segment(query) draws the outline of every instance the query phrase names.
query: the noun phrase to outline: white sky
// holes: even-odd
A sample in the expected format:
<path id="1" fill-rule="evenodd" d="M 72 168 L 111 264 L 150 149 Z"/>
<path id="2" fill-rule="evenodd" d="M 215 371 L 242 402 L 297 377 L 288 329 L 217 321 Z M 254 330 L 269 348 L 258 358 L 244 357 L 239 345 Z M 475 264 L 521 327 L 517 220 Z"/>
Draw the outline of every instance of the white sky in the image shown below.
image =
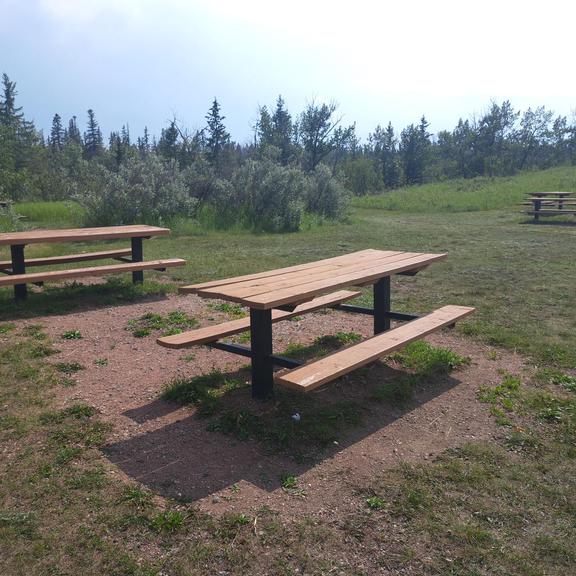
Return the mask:
<path id="1" fill-rule="evenodd" d="M 444 0 L 347 1 L 179 0 L 0 0 L 0 72 L 6 72 L 18 85 L 20 103 L 41 128 L 48 129 L 56 111 L 66 120 L 75 113 L 83 130 L 87 108 L 93 108 L 105 134 L 127 122 L 134 137 L 147 125 L 156 135 L 174 114 L 189 128 L 200 128 L 214 95 L 220 102 L 233 138 L 242 142 L 249 139 L 259 104 L 273 106 L 278 93 L 284 97 L 293 116 L 310 100 L 338 102 L 345 123 L 357 122 L 358 132 L 363 138 L 378 125 L 392 121 L 397 130 L 426 114 L 434 131 L 453 128 L 459 117 L 468 117 L 485 109 L 491 100 L 510 99 L 516 108 L 543 105 L 567 116 L 576 108 L 575 49 L 576 3 L 564 0 L 533 1 L 487 0 L 480 2 Z"/>

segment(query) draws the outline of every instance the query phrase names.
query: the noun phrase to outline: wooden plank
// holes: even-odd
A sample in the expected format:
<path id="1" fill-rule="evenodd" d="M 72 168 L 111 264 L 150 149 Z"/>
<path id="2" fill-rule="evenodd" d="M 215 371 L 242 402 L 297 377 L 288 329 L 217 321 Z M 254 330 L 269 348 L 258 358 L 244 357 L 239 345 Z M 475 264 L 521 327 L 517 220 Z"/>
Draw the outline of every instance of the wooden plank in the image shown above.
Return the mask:
<path id="1" fill-rule="evenodd" d="M 158 338 L 157 343 L 162 346 L 174 349 L 179 349 L 216 341 L 223 337 L 243 332 L 250 329 L 250 317 L 240 319 L 185 332 L 179 334 Z M 272 310 L 272 322 L 274 323 L 323 308 L 333 306 L 361 295 L 361 292 L 353 291 L 339 291 L 315 299 L 297 307 L 292 311 Z"/>
<path id="2" fill-rule="evenodd" d="M 525 211 L 525 214 L 545 216 L 563 215 L 570 214 L 576 214 L 576 210 L 570 209 L 543 209 L 539 210 L 535 210 Z"/>
<path id="3" fill-rule="evenodd" d="M 15 232 L 0 234 L 0 245 L 22 245 L 35 243 L 54 242 L 107 240 L 129 237 L 163 236 L 170 234 L 170 229 L 144 225 L 128 225 L 126 226 L 120 226 L 89 228 L 69 229 L 33 230 L 21 232 Z"/>
<path id="4" fill-rule="evenodd" d="M 300 391 L 307 392 L 371 362 L 384 355 L 395 351 L 411 342 L 421 338 L 455 322 L 467 316 L 473 312 L 475 308 L 449 305 L 441 308 L 423 317 L 410 322 L 339 351 L 318 360 L 289 371 L 278 373 L 275 377 L 275 382 L 285 387 Z"/>
<path id="5" fill-rule="evenodd" d="M 391 255 L 377 259 L 362 260 L 355 263 L 349 263 L 345 266 L 337 267 L 329 266 L 295 274 L 284 275 L 268 279 L 245 282 L 212 289 L 214 294 L 220 294 L 225 297 L 233 296 L 243 298 L 251 297 L 255 295 L 309 283 L 314 281 L 326 279 L 381 265 L 404 260 L 419 255 L 419 253 L 398 252 Z M 210 293 L 211 289 L 201 291 L 204 295 Z"/>
<path id="6" fill-rule="evenodd" d="M 575 192 L 557 191 L 551 191 L 549 192 L 534 192 L 528 193 L 533 195 L 534 196 L 547 196 L 554 195 L 565 196 L 573 194 Z"/>
<path id="7" fill-rule="evenodd" d="M 168 259 L 143 262 L 107 265 L 95 267 L 88 267 L 76 269 L 40 272 L 36 273 L 12 275 L 0 278 L 0 286 L 6 286 L 18 284 L 42 282 L 47 282 L 55 280 L 112 274 L 116 274 L 141 270 L 172 267 L 185 265 L 186 261 L 181 259 Z"/>
<path id="8" fill-rule="evenodd" d="M 288 273 L 315 268 L 328 263 L 340 263 L 357 259 L 362 259 L 369 257 L 375 253 L 391 253 L 391 252 L 368 249 L 335 257 L 288 267 L 260 272 L 241 276 L 217 280 L 181 287 L 179 291 L 182 293 L 195 293 L 199 290 L 202 289 L 239 283 L 245 281 L 262 278 L 280 276 Z"/>
<path id="9" fill-rule="evenodd" d="M 55 265 L 67 263 L 85 261 L 102 259 L 123 257 L 131 255 L 131 249 L 123 249 L 117 250 L 95 252 L 83 253 L 72 255 L 68 255 L 48 257 L 26 259 L 25 263 L 26 267 L 33 266 Z M 8 260 L 6 261 L 0 261 L 0 269 L 8 269 L 12 267 L 12 262 Z"/>
<path id="10" fill-rule="evenodd" d="M 364 268 L 348 274 L 336 275 L 332 277 L 292 287 L 259 294 L 248 298 L 240 298 L 227 295 L 222 298 L 237 302 L 244 305 L 259 309 L 266 309 L 309 299 L 321 293 L 349 286 L 372 283 L 383 277 L 418 268 L 446 258 L 447 254 L 420 254 L 415 257 L 374 267 Z M 205 291 L 199 289 L 196 293 L 201 296 L 205 296 Z"/>

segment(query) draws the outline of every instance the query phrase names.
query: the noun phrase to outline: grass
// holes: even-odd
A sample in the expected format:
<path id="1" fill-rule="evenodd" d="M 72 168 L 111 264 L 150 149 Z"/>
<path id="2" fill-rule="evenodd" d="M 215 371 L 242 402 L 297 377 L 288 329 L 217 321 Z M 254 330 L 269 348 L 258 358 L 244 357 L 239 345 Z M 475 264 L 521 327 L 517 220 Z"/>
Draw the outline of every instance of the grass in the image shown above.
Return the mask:
<path id="1" fill-rule="evenodd" d="M 130 320 L 126 325 L 126 329 L 130 331 L 134 337 L 139 338 L 148 336 L 154 332 L 160 331 L 162 336 L 166 336 L 180 333 L 185 329 L 193 328 L 198 324 L 197 320 L 184 312 L 179 310 L 174 310 L 164 316 L 154 313 L 147 313 L 135 319 Z"/>
<path id="2" fill-rule="evenodd" d="M 549 190 L 576 191 L 576 184 L 573 168 L 560 167 L 538 172 L 527 172 L 511 177 L 461 179 L 404 188 L 380 194 L 355 198 L 354 207 L 411 213 L 447 213 L 494 210 L 515 207 L 522 202 L 528 193 Z"/>
<path id="3" fill-rule="evenodd" d="M 72 201 L 55 201 L 50 202 L 23 202 L 15 204 L 13 208 L 16 213 L 24 217 L 23 225 L 25 227 L 29 224 L 41 223 L 43 227 L 51 228 L 78 227 L 82 226 L 85 212 L 83 208 L 77 203 Z"/>
<path id="4" fill-rule="evenodd" d="M 115 574 L 144 576 L 230 574 L 351 574 L 404 573 L 457 576 L 571 574 L 576 568 L 575 504 L 576 404 L 573 370 L 576 366 L 576 311 L 571 304 L 576 271 L 568 255 L 576 252 L 575 227 L 562 224 L 528 225 L 514 207 L 518 197 L 537 189 L 574 189 L 576 169 L 566 168 L 490 182 L 471 182 L 480 191 L 478 199 L 459 182 L 398 192 L 397 209 L 387 205 L 388 195 L 372 208 L 357 206 L 347 224 L 314 226 L 297 235 L 251 235 L 244 232 L 182 231 L 179 235 L 151 242 L 145 247 L 147 259 L 171 254 L 187 258 L 190 266 L 172 272 L 176 280 L 195 282 L 313 260 L 368 247 L 423 251 L 448 251 L 451 257 L 414 278 L 394 279 L 394 309 L 421 312 L 449 303 L 477 306 L 477 312 L 459 330 L 488 343 L 531 354 L 539 366 L 535 374 L 502 372 L 496 384 L 482 386 L 477 394 L 503 426 L 490 442 L 475 442 L 444 452 L 431 461 L 366 474 L 361 485 L 340 485 L 342 497 L 357 503 L 351 513 L 287 516 L 264 507 L 245 510 L 238 500 L 232 513 L 209 516 L 190 503 L 164 498 L 122 478 L 100 452 L 112 433 L 93 406 L 78 403 L 62 406 L 53 399 L 66 371 L 59 371 L 53 358 L 58 352 L 38 322 L 19 329 L 13 320 L 69 311 L 82 306 L 105 306 L 169 293 L 174 287 L 146 282 L 141 288 L 117 281 L 101 286 L 48 289 L 44 295 L 32 295 L 23 307 L 12 304 L 10 290 L 0 290 L 0 479 L 0 569 L 1 574 Z M 274 405 L 236 409 L 226 400 L 244 392 L 245 377 L 216 374 L 202 380 L 183 380 L 166 388 L 173 401 L 191 404 L 207 412 L 206 424 L 226 442 L 256 441 L 274 453 L 288 454 L 299 461 L 325 457 L 331 447 L 350 437 L 375 406 L 372 398 L 330 404 L 322 394 L 305 397 L 280 391 Z M 409 373 L 392 388 L 383 386 L 380 399 L 400 406 L 410 401 L 412 388 L 424 378 L 437 378 L 467 361 L 446 351 L 417 346 L 393 357 Z M 314 342 L 311 350 L 292 349 L 294 354 L 321 354 L 354 340 L 344 335 Z M 278 482 L 290 497 L 307 497 L 294 467 Z M 46 255 L 72 246 L 30 247 L 30 254 Z M 359 301 L 370 304 L 368 289 Z"/>
<path id="5" fill-rule="evenodd" d="M 439 455 L 433 462 L 402 465 L 363 477 L 363 485 L 340 486 L 344 498 L 356 499 L 357 507 L 346 514 L 286 517 L 265 507 L 245 510 L 236 502 L 234 511 L 215 517 L 199 511 L 194 504 L 159 498 L 139 484 L 125 482 L 105 464 L 99 450 L 112 430 L 101 422 L 93 406 L 76 403 L 61 409 L 52 405 L 51 397 L 57 372 L 52 365 L 30 353 L 39 342 L 52 345 L 39 326 L 34 325 L 0 346 L 0 443 L 17 448 L 5 451 L 0 464 L 0 547 L 7 552 L 0 557 L 1 574 L 118 574 L 138 576 L 232 574 L 361 574 L 378 573 L 534 575 L 571 573 L 576 565 L 576 537 L 573 528 L 575 493 L 573 479 L 576 438 L 576 396 L 557 381 L 557 374 L 539 373 L 534 383 L 504 372 L 494 391 L 485 390 L 486 398 L 497 403 L 513 394 L 514 401 L 508 413 L 512 426 L 504 428 L 501 440 L 470 443 Z M 358 424 L 362 406 L 326 405 L 326 401 L 281 394 L 274 413 L 235 414 L 229 433 L 238 438 L 239 431 L 277 447 L 314 442 L 330 443 Z M 289 498 L 307 498 L 299 476 L 289 471 L 277 479 Z M 303 416 L 298 424 L 291 417 L 297 410 Z M 215 386 L 224 386 L 225 379 L 218 375 Z M 363 565 L 362 571 L 345 567 Z M 212 421 L 222 424 L 218 413 Z M 233 489 L 230 498 L 239 497 Z"/>

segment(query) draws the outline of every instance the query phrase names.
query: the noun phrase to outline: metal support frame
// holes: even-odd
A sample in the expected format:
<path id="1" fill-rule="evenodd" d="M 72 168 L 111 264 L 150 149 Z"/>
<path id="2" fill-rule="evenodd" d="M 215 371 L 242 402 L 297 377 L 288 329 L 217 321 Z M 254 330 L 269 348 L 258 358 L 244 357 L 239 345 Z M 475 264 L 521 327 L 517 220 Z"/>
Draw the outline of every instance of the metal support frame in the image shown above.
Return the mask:
<path id="1" fill-rule="evenodd" d="M 25 258 L 24 253 L 25 245 L 21 244 L 22 245 L 11 245 L 12 275 L 25 274 L 26 270 L 25 265 Z M 27 287 L 25 283 L 14 285 L 14 297 L 16 301 L 27 299 Z"/>
<path id="2" fill-rule="evenodd" d="M 252 355 L 251 348 L 241 345 L 229 342 L 222 342 L 218 341 L 207 344 L 209 347 L 246 357 L 251 357 Z M 271 355 L 273 365 L 288 368 L 295 368 L 303 364 L 302 362 L 278 355 Z"/>
<path id="3" fill-rule="evenodd" d="M 374 316 L 374 309 L 355 305 L 342 304 L 334 308 L 345 312 L 362 314 Z M 415 314 L 397 312 L 391 311 L 387 311 L 384 315 L 392 320 L 403 321 L 409 321 L 417 319 L 421 317 L 421 315 Z"/>
<path id="4" fill-rule="evenodd" d="M 263 400 L 274 396 L 273 381 L 273 363 L 272 356 L 273 352 L 272 333 L 272 316 L 271 309 L 263 310 L 250 308 L 251 357 L 252 381 L 252 397 Z"/>
<path id="5" fill-rule="evenodd" d="M 374 333 L 375 335 L 389 330 L 391 326 L 389 314 L 391 305 L 391 296 L 390 277 L 388 276 L 380 279 L 373 285 L 373 302 L 374 310 L 373 314 L 374 318 Z"/>
<path id="6" fill-rule="evenodd" d="M 143 262 L 143 237 L 131 237 L 132 262 Z M 144 274 L 142 270 L 137 270 L 132 272 L 132 279 L 133 283 L 143 283 L 144 279 Z"/>

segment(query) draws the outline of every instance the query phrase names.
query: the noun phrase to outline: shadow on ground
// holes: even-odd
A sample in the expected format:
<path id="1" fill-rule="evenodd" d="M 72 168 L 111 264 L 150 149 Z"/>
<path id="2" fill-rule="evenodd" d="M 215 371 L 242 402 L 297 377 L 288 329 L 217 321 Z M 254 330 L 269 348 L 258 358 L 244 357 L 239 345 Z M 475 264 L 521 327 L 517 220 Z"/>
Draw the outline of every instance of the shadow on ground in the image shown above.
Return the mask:
<path id="1" fill-rule="evenodd" d="M 252 439 L 244 441 L 208 428 L 218 417 L 202 418 L 194 414 L 182 420 L 133 438 L 109 445 L 103 449 L 106 456 L 129 476 L 162 496 L 195 501 L 244 480 L 270 493 L 280 487 L 280 475 L 289 470 L 291 474 L 299 475 L 376 432 L 385 428 L 415 409 L 455 387 L 461 381 L 449 376 L 438 376 L 417 387 L 413 399 L 400 408 L 374 399 L 375 390 L 383 385 L 388 385 L 406 377 L 406 373 L 377 362 L 363 371 L 344 378 L 307 396 L 314 396 L 313 405 L 319 408 L 337 402 L 353 402 L 361 406 L 361 422 L 337 433 L 338 443 L 307 453 L 305 460 L 296 462 L 290 454 L 271 451 L 270 446 Z M 274 418 L 278 400 L 258 404 L 250 398 L 250 388 L 246 387 L 226 394 L 223 409 L 237 408 L 254 411 Z M 177 405 L 155 400 L 149 404 L 123 414 L 139 422 L 148 421 L 178 409 Z M 300 418 L 314 418 L 314 410 L 302 409 Z"/>
<path id="2" fill-rule="evenodd" d="M 0 321 L 41 317 L 57 314 L 72 314 L 116 306 L 122 306 L 129 302 L 147 301 L 152 302 L 166 299 L 166 295 L 174 289 L 170 286 L 152 281 L 147 281 L 142 285 L 134 285 L 126 282 L 114 281 L 108 281 L 104 283 L 86 284 L 71 283 L 63 286 L 50 286 L 41 291 L 29 286 L 27 299 L 19 302 L 14 302 L 12 289 L 5 288 L 0 291 Z"/>

